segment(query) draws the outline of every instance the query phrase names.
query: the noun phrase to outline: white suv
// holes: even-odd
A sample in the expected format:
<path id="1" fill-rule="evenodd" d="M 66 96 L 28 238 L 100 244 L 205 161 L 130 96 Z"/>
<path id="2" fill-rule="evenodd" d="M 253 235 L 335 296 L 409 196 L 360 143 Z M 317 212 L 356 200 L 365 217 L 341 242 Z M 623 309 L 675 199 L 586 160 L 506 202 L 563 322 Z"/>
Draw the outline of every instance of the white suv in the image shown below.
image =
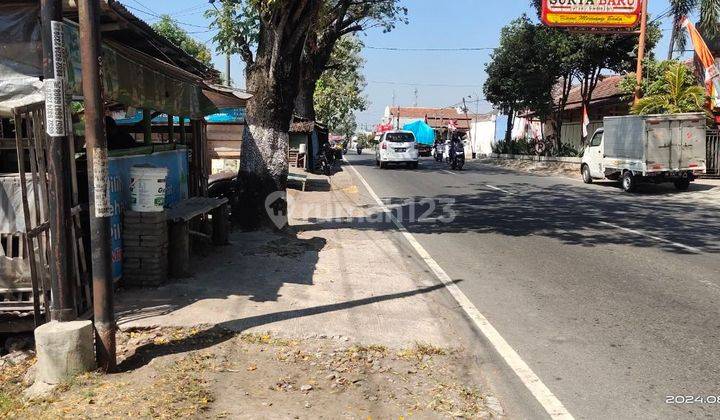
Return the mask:
<path id="1" fill-rule="evenodd" d="M 417 169 L 419 160 L 419 153 L 417 143 L 413 133 L 409 131 L 390 131 L 382 134 L 376 152 L 376 163 L 381 169 L 386 168 L 388 163 L 404 163 L 413 169 Z"/>

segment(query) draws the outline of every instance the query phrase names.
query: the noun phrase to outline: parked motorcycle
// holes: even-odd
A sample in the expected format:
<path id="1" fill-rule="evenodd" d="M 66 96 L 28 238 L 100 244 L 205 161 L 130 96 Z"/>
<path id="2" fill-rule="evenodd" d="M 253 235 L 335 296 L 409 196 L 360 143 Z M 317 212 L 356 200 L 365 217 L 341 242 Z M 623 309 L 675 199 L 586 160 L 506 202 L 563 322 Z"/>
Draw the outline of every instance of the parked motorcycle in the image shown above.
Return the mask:
<path id="1" fill-rule="evenodd" d="M 440 143 L 435 143 L 433 150 L 433 156 L 436 162 L 442 162 L 443 160 L 443 153 L 444 145 Z"/>
<path id="2" fill-rule="evenodd" d="M 464 144 L 459 140 L 451 142 L 450 147 L 449 158 L 449 162 L 451 169 L 456 170 L 462 170 L 465 162 L 465 157 Z"/>
<path id="3" fill-rule="evenodd" d="M 363 147 L 359 145 L 358 145 L 356 149 L 358 155 L 361 155 L 363 150 Z"/>
<path id="4" fill-rule="evenodd" d="M 319 161 L 318 164 L 321 172 L 327 176 L 329 176 L 333 174 L 337 168 L 338 163 L 342 158 L 342 150 L 333 148 L 329 143 L 324 143 L 323 150 L 319 157 Z"/>

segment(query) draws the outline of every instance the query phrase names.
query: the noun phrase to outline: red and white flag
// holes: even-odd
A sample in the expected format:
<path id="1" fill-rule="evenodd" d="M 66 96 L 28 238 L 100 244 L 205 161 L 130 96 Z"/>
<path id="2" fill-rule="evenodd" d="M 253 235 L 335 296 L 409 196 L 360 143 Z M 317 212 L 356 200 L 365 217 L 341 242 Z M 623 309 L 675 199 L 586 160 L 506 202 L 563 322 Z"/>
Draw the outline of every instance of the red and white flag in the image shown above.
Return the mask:
<path id="1" fill-rule="evenodd" d="M 588 128 L 590 124 L 590 120 L 588 115 L 587 108 L 586 106 L 583 106 L 582 113 L 583 111 L 582 120 L 582 133 L 584 138 L 587 138 L 589 133 L 588 132 Z"/>

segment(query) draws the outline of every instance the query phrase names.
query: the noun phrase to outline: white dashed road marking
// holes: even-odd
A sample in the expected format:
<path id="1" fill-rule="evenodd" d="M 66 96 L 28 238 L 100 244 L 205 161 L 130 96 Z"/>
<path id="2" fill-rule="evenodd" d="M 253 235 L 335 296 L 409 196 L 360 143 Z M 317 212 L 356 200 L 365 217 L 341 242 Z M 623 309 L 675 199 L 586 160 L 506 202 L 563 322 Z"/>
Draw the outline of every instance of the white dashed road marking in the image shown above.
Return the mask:
<path id="1" fill-rule="evenodd" d="M 654 240 L 660 242 L 666 243 L 685 250 L 696 253 L 703 253 L 700 249 L 662 238 L 652 235 L 636 230 L 627 228 L 613 224 L 605 222 L 598 222 L 602 225 L 610 227 L 630 233 L 640 236 L 646 237 Z"/>
<path id="2" fill-rule="evenodd" d="M 492 189 L 503 192 L 507 194 L 512 195 L 513 193 L 509 191 L 503 189 L 492 185 L 486 184 L 485 186 Z"/>

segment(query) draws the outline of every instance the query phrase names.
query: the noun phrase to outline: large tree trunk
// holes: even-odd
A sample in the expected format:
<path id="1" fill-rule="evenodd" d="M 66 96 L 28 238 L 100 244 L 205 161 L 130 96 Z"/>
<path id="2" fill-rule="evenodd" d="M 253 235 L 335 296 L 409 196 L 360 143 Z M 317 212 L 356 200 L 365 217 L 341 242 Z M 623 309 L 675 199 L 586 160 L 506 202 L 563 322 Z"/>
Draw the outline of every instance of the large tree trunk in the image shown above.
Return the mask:
<path id="1" fill-rule="evenodd" d="M 339 35 L 331 33 L 320 39 L 316 32 L 312 32 L 308 35 L 301 58 L 301 68 L 299 90 L 295 103 L 295 113 L 298 117 L 309 120 L 315 121 L 317 117 L 314 104 L 314 96 L 317 83 L 326 69 L 330 61 L 333 49 Z"/>
<path id="2" fill-rule="evenodd" d="M 295 101 L 295 113 L 298 117 L 312 121 L 316 120 L 316 113 L 314 103 L 314 97 L 317 81 L 320 77 L 314 77 L 308 74 L 304 74 L 301 78 L 300 82 L 299 91 Z M 303 73 L 307 73 L 304 70 Z"/>
<path id="3" fill-rule="evenodd" d="M 246 114 L 247 127 L 244 133 L 239 174 L 241 193 L 238 206 L 233 212 L 235 219 L 243 229 L 253 229 L 265 226 L 283 229 L 287 226 L 287 199 L 286 190 L 288 170 L 289 129 L 299 85 L 301 52 L 310 26 L 317 15 L 321 0 L 294 0 L 271 11 L 261 14 L 261 26 L 256 57 L 246 68 L 247 86 L 254 96 L 248 103 Z"/>
<path id="4" fill-rule="evenodd" d="M 512 132 L 514 124 L 514 112 L 513 110 L 509 110 L 508 115 L 508 119 L 506 125 L 505 140 L 506 144 L 510 144 L 509 143 L 512 139 Z"/>

